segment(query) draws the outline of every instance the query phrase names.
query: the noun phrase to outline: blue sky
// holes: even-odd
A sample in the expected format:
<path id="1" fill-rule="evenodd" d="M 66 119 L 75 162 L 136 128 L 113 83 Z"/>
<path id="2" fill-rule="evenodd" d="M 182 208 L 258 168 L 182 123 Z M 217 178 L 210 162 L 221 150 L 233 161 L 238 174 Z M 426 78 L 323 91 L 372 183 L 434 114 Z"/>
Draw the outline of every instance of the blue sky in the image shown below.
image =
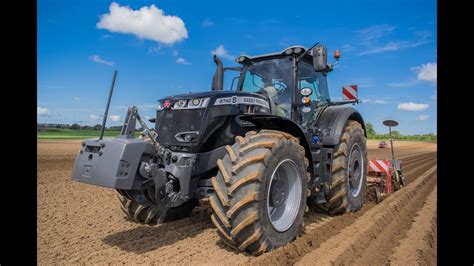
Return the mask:
<path id="1" fill-rule="evenodd" d="M 81 123 L 91 125 L 100 124 L 114 68 L 119 70 L 107 125 L 121 125 L 127 105 L 137 105 L 145 116 L 153 116 L 156 100 L 164 96 L 191 91 L 209 90 L 215 66 L 212 60 L 212 53 L 219 54 L 226 66 L 235 66 L 234 57 L 242 53 L 253 55 L 280 51 L 291 45 L 301 45 L 308 47 L 318 41 L 327 46 L 331 55 L 336 48 L 341 50 L 340 63 L 328 77 L 331 99 L 340 99 L 342 85 L 355 84 L 359 85 L 359 97 L 364 102 L 356 106 L 366 120 L 374 125 L 377 132 L 384 133 L 388 130 L 381 124 L 384 119 L 395 119 L 401 123 L 397 129 L 403 134 L 436 133 L 437 28 L 436 1 L 302 1 L 295 3 L 288 1 L 154 1 L 102 1 L 38 0 L 38 45 L 37 49 L 38 121 L 52 123 Z"/>

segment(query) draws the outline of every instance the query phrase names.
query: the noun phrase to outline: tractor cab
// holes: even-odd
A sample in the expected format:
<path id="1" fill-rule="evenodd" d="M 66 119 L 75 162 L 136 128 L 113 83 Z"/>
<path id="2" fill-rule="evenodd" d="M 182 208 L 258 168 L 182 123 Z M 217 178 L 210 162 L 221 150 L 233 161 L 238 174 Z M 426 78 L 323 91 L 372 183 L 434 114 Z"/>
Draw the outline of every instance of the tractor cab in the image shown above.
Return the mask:
<path id="1" fill-rule="evenodd" d="M 314 116 L 317 109 L 325 104 L 330 103 L 327 81 L 326 77 L 328 72 L 332 70 L 332 66 L 326 64 L 326 61 L 320 62 L 313 59 L 318 56 L 317 51 L 324 48 L 323 46 L 315 46 L 316 50 L 313 51 L 313 55 L 309 54 L 310 50 L 300 46 L 292 46 L 279 53 L 269 54 L 251 57 L 246 55 L 237 56 L 236 62 L 242 65 L 239 81 L 237 87 L 237 91 L 261 94 L 269 98 L 272 114 L 297 121 L 301 125 L 306 125 Z M 325 57 L 325 53 L 321 55 Z"/>

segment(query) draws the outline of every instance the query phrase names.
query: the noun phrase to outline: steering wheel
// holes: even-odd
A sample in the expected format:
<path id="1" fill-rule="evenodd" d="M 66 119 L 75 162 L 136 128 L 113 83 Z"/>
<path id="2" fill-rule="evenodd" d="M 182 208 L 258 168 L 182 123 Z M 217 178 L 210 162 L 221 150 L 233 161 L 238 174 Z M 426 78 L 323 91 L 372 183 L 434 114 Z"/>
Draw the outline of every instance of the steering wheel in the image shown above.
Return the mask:
<path id="1" fill-rule="evenodd" d="M 276 89 L 278 93 L 277 95 L 280 96 L 286 88 L 286 85 L 284 83 L 280 82 L 276 81 L 278 82 L 276 82 L 272 84 L 275 89 Z"/>

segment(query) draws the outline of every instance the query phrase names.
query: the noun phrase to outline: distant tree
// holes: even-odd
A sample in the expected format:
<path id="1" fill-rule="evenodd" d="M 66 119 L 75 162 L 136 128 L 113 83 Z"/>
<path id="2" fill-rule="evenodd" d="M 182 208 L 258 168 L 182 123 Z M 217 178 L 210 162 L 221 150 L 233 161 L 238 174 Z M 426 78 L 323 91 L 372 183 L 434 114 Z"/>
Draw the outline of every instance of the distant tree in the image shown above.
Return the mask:
<path id="1" fill-rule="evenodd" d="M 70 128 L 74 130 L 80 130 L 81 128 L 79 124 L 73 123 L 75 124 L 72 124 Z"/>
<path id="2" fill-rule="evenodd" d="M 397 139 L 398 139 L 402 136 L 400 132 L 395 130 L 396 131 L 392 131 L 392 138 Z"/>
<path id="3" fill-rule="evenodd" d="M 371 123 L 367 122 L 365 126 L 366 128 L 366 132 L 367 136 L 373 136 L 377 134 L 373 127 L 373 125 Z"/>
<path id="4" fill-rule="evenodd" d="M 108 128 L 110 129 L 108 130 L 113 131 L 121 131 L 122 127 L 123 126 L 112 126 Z"/>
<path id="5" fill-rule="evenodd" d="M 100 124 L 96 124 L 93 128 L 95 129 L 93 130 L 101 130 L 102 126 Z"/>

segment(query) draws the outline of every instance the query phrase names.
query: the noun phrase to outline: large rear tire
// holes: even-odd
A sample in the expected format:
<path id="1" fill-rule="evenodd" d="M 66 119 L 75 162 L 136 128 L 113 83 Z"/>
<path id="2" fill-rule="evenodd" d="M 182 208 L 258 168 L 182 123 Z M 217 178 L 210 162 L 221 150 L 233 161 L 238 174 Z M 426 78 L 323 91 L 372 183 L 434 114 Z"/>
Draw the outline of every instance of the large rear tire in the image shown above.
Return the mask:
<path id="1" fill-rule="evenodd" d="M 151 204 L 141 203 L 130 199 L 118 193 L 118 197 L 120 202 L 121 209 L 125 214 L 127 219 L 141 224 L 146 224 L 153 225 L 167 222 L 182 219 L 190 216 L 194 208 L 197 204 L 196 200 L 192 199 L 180 206 L 173 208 L 164 209 L 157 206 Z"/>
<path id="2" fill-rule="evenodd" d="M 299 143 L 298 139 L 287 133 L 274 130 L 262 130 L 258 132 L 253 131 L 249 132 L 243 137 L 238 136 L 233 146 L 226 146 L 227 154 L 217 162 L 219 170 L 217 175 L 211 179 L 215 192 L 210 198 L 210 202 L 213 212 L 211 218 L 221 239 L 235 249 L 248 252 L 257 255 L 286 244 L 293 240 L 302 232 L 303 216 L 307 208 L 306 201 L 310 191 L 306 188 L 309 177 L 307 170 L 308 161 L 305 157 L 305 150 Z"/>
<path id="3" fill-rule="evenodd" d="M 330 186 L 330 191 L 326 198 L 326 202 L 321 204 L 316 204 L 317 209 L 326 211 L 330 214 L 340 214 L 350 212 L 354 212 L 362 208 L 364 200 L 366 188 L 367 164 L 367 158 L 366 141 L 361 124 L 355 121 L 348 120 L 341 136 L 340 142 L 335 148 L 332 167 L 332 182 Z"/>

